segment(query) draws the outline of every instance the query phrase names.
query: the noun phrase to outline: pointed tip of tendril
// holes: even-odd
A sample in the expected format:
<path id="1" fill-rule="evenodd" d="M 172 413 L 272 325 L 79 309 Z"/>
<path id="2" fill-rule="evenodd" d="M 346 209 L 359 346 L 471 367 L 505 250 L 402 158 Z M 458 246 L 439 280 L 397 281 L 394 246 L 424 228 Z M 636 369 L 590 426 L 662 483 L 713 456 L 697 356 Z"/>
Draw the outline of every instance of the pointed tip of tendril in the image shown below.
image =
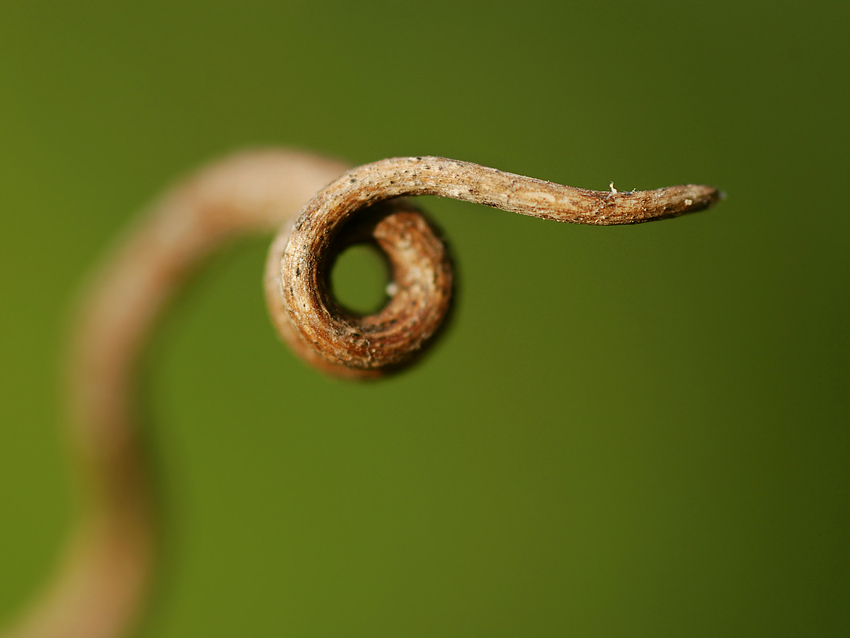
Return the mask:
<path id="1" fill-rule="evenodd" d="M 600 211 L 594 211 L 595 215 L 579 220 L 583 223 L 604 225 L 615 224 L 630 224 L 661 220 L 706 210 L 718 203 L 724 198 L 724 194 L 715 187 L 707 185 L 686 184 L 649 191 L 637 191 L 625 192 L 613 190 L 609 192 L 599 191 L 595 195 L 605 203 Z"/>
<path id="2" fill-rule="evenodd" d="M 696 196 L 694 205 L 703 207 L 698 210 L 703 210 L 712 206 L 718 203 L 724 199 L 726 195 L 716 187 L 707 185 L 698 185 L 693 186 Z"/>
<path id="3" fill-rule="evenodd" d="M 673 191 L 670 201 L 670 205 L 681 205 L 683 214 L 702 211 L 708 209 L 721 201 L 726 196 L 720 190 L 715 187 L 707 185 L 685 185 L 678 187 L 673 187 L 662 190 Z M 680 192 L 674 192 L 680 189 Z"/>

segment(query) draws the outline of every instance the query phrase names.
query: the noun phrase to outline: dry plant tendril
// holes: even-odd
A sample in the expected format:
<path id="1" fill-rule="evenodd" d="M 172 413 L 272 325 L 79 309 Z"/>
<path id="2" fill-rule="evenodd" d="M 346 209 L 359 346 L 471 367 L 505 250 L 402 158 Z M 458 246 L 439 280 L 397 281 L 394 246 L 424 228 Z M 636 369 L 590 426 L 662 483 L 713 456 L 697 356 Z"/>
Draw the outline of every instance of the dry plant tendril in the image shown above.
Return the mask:
<path id="1" fill-rule="evenodd" d="M 154 552 L 155 520 L 152 493 L 139 439 L 133 389 L 138 359 L 160 315 L 190 274 L 221 244 L 237 236 L 280 230 L 271 247 L 265 275 L 266 296 L 272 320 L 282 336 L 304 360 L 327 373 L 350 378 L 376 378 L 410 365 L 437 338 L 451 308 L 453 273 L 449 253 L 437 227 L 402 196 L 431 195 L 454 198 L 549 220 L 596 225 L 632 224 L 668 218 L 708 208 L 720 199 L 716 188 L 689 185 L 642 192 L 593 191 L 564 186 L 445 158 L 427 157 L 388 159 L 349 170 L 336 161 L 297 151 L 257 151 L 238 155 L 206 168 L 168 193 L 124 240 L 91 283 L 82 305 L 69 360 L 70 419 L 74 449 L 83 477 L 82 512 L 58 572 L 27 615 L 2 636 L 9 638 L 113 638 L 125 635 L 137 624 L 151 576 Z M 393 296 L 377 314 L 362 317 L 336 303 L 329 289 L 329 271 L 338 253 L 353 243 L 370 243 L 382 251 L 391 267 Z"/>
<path id="2" fill-rule="evenodd" d="M 292 344 L 296 334 L 329 363 L 322 367 L 348 375 L 368 375 L 394 370 L 415 358 L 437 333 L 450 305 L 452 275 L 447 253 L 429 222 L 421 214 L 390 212 L 372 229 L 372 237 L 391 263 L 396 293 L 382 311 L 370 317 L 357 317 L 343 311 L 332 299 L 326 286 L 328 265 L 335 253 L 334 243 L 339 233 L 356 211 L 394 197 L 409 195 L 436 195 L 482 204 L 512 212 L 557 221 L 599 225 L 631 224 L 672 217 L 707 208 L 719 198 L 715 188 L 689 185 L 642 192 L 588 191 L 516 175 L 464 162 L 435 157 L 386 159 L 348 172 L 313 198 L 299 218 L 282 254 L 283 239 L 272 248 L 268 268 L 281 271 L 280 284 L 267 291 L 268 304 L 278 326 Z"/>

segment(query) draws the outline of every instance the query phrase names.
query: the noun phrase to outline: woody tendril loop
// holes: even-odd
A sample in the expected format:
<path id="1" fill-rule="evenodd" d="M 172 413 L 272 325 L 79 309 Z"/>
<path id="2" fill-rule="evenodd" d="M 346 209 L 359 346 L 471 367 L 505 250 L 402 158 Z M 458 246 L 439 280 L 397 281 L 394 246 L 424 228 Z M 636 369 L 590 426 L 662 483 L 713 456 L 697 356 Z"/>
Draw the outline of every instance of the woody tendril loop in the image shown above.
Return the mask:
<path id="1" fill-rule="evenodd" d="M 433 224 L 405 202 L 378 209 L 365 224 L 356 220 L 355 213 L 385 200 L 406 195 L 434 195 L 459 199 L 549 220 L 598 225 L 632 224 L 676 216 L 710 207 L 719 197 L 715 188 L 690 185 L 643 192 L 589 191 L 515 175 L 469 163 L 435 157 L 388 159 L 349 171 L 313 198 L 299 217 L 283 251 L 277 242 L 268 259 L 272 282 L 267 291 L 268 302 L 279 329 L 298 351 L 304 351 L 298 340 L 325 360 L 310 359 L 327 371 L 348 376 L 375 376 L 404 367 L 433 341 L 451 305 L 452 270 L 448 252 Z M 351 243 L 354 236 L 377 245 L 390 262 L 395 293 L 387 305 L 376 315 L 362 317 L 348 312 L 335 303 L 327 288 L 327 272 L 340 244 Z"/>
<path id="2" fill-rule="evenodd" d="M 204 169 L 168 193 L 119 245 L 90 284 L 82 302 L 68 361 L 69 419 L 75 455 L 82 474 L 82 510 L 55 578 L 27 614 L 3 636 L 7 638 L 114 638 L 125 635 L 137 623 L 152 572 L 156 521 L 150 480 L 139 438 L 133 388 L 138 359 L 163 311 L 198 265 L 225 241 L 247 234 L 280 230 L 270 250 L 265 277 L 266 297 L 272 319 L 284 339 L 310 364 L 328 373 L 351 378 L 376 378 L 408 366 L 436 339 L 452 305 L 453 273 L 448 251 L 435 225 L 402 196 L 431 195 L 455 198 L 549 220 L 598 225 L 632 224 L 678 216 L 708 208 L 721 198 L 713 187 L 690 185 L 640 192 L 590 191 L 551 183 L 445 158 L 427 157 L 389 159 L 351 169 L 336 161 L 297 151 L 257 151 L 237 155 Z M 353 243 L 371 243 L 383 253 L 392 272 L 391 297 L 377 314 L 362 317 L 337 303 L 330 292 L 328 274 L 338 253 Z"/>

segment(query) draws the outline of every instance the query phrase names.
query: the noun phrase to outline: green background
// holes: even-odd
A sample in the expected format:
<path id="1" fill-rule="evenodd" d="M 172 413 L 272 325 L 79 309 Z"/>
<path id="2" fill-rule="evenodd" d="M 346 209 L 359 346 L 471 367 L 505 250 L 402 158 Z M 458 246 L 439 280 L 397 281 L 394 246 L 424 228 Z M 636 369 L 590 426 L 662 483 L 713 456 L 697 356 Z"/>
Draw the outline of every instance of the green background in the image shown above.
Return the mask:
<path id="1" fill-rule="evenodd" d="M 147 402 L 164 499 L 166 556 L 154 611 L 140 636 L 175 637 L 843 636 L 850 635 L 850 373 L 848 369 L 848 64 L 848 3 L 790 2 L 280 2 L 3 2 L 0 11 L 0 616 L 8 620 L 46 580 L 73 519 L 73 491 L 60 432 L 59 369 L 69 311 L 80 282 L 137 211 L 182 173 L 215 157 L 255 145 L 295 145 L 362 163 L 397 155 L 443 155 L 588 188 L 650 188 L 688 182 L 717 184 L 729 197 L 714 211 L 662 223 L 612 229 L 559 225 L 447 200 L 423 201 L 451 238 L 462 278 L 454 327 L 432 356 L 403 376 L 369 386 L 329 380 L 308 369 L 278 343 L 266 316 L 259 285 L 267 242 L 248 240 L 217 259 L 167 322 L 154 348 Z"/>

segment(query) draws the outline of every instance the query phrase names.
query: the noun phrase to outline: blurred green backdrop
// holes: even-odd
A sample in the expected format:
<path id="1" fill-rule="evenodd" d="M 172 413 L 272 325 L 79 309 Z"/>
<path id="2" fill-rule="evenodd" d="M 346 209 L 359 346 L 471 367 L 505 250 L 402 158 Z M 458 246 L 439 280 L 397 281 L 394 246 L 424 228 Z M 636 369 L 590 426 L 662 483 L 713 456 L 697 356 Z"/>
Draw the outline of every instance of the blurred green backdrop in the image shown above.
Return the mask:
<path id="1" fill-rule="evenodd" d="M 83 276 L 139 209 L 182 173 L 210 159 L 252 145 L 296 145 L 362 163 L 396 155 L 439 154 L 589 188 L 650 188 L 686 182 L 716 183 L 729 197 L 713 212 L 639 227 L 593 228 L 553 224 L 452 201 L 424 201 L 452 239 L 463 282 L 455 326 L 434 354 L 406 375 L 370 386 L 331 381 L 306 368 L 275 340 L 259 291 L 266 242 L 246 242 L 217 259 L 167 323 L 154 349 L 147 399 L 165 502 L 167 559 L 153 616 L 139 635 L 160 637 L 749 636 L 850 636 L 850 425 L 847 327 L 850 221 L 843 190 L 848 178 L 848 7 L 840 2 L 455 2 L 31 2 L 3 0 L 0 14 L 0 618 L 9 619 L 49 575 L 73 516 L 57 389 L 68 312 Z"/>

